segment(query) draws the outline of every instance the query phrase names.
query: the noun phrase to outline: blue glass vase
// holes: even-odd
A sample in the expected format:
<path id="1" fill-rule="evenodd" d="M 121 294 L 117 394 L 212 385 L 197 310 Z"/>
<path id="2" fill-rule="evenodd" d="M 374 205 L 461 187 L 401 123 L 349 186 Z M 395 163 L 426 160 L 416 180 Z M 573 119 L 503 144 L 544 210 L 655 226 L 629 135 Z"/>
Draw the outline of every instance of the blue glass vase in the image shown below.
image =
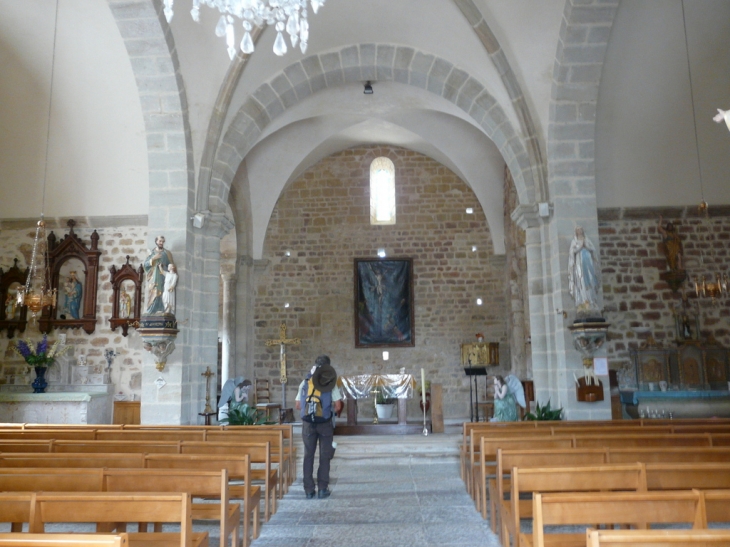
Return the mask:
<path id="1" fill-rule="evenodd" d="M 45 378 L 45 374 L 48 367 L 43 367 L 37 366 L 35 368 L 36 376 L 35 380 L 31 384 L 34 389 L 34 393 L 45 393 L 46 388 L 48 384 Z"/>

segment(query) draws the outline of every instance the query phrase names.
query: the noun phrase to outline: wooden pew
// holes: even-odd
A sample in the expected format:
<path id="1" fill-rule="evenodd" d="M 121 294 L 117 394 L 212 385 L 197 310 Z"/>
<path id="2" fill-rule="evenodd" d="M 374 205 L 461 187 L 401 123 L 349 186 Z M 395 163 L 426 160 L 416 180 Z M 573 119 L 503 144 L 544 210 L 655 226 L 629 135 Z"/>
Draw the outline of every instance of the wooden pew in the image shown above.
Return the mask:
<path id="1" fill-rule="evenodd" d="M 134 440 L 120 441 L 111 440 L 95 441 L 83 441 L 63 440 L 54 442 L 52 448 L 55 453 L 156 453 L 166 453 L 171 454 L 180 453 L 180 446 L 182 441 L 138 441 Z"/>
<path id="2" fill-rule="evenodd" d="M 191 503 L 192 519 L 199 520 L 214 520 L 219 522 L 221 546 L 225 546 L 229 537 L 231 538 L 231 547 L 238 547 L 239 523 L 241 516 L 240 504 L 230 502 L 228 473 L 225 469 L 215 471 L 155 469 L 103 469 L 103 492 L 125 493 L 132 492 L 184 492 L 193 497 L 213 498 L 219 500 L 219 503 Z M 243 547 L 247 547 L 249 543 L 249 536 L 244 532 Z M 243 523 L 247 524 L 250 519 L 247 518 Z"/>
<path id="3" fill-rule="evenodd" d="M 690 450 L 681 446 L 667 446 L 650 448 L 634 447 L 630 448 L 612 447 L 607 448 L 608 459 L 606 463 L 657 462 L 710 462 L 714 461 L 721 462 L 730 461 L 730 447 L 694 447 Z"/>
<path id="4" fill-rule="evenodd" d="M 510 474 L 510 500 L 498 499 L 499 509 L 500 535 L 504 546 L 509 547 L 511 538 L 517 543 L 520 537 L 520 527 L 521 519 L 533 517 L 532 510 L 532 500 L 523 498 L 524 494 L 536 495 L 536 493 L 557 492 L 646 491 L 646 476 L 643 464 L 616 464 L 612 465 L 551 467 L 543 468 L 528 467 L 524 468 L 513 467 Z"/>
<path id="5" fill-rule="evenodd" d="M 297 463 L 293 460 L 294 454 L 292 445 L 287 445 L 284 440 L 284 430 L 258 426 L 238 426 L 237 429 L 227 429 L 223 431 L 207 431 L 206 442 L 231 443 L 270 442 L 272 462 L 278 465 L 279 471 L 279 491 L 281 496 L 287 492 L 293 472 L 290 468 Z"/>
<path id="6" fill-rule="evenodd" d="M 67 493 L 55 492 L 35 494 L 35 504 L 30 525 L 30 533 L 44 533 L 45 524 L 54 523 L 77 523 L 96 522 L 98 532 L 107 533 L 117 530 L 121 532 L 126 531 L 126 523 L 147 522 L 172 523 L 180 525 L 180 533 L 160 532 L 149 533 L 145 532 L 128 533 L 130 546 L 151 541 L 157 546 L 208 547 L 208 534 L 204 532 L 192 532 L 192 511 L 190 495 L 186 493 L 170 494 L 126 493 Z"/>
<path id="7" fill-rule="evenodd" d="M 263 427 L 277 431 L 281 431 L 283 436 L 284 445 L 289 457 L 289 484 L 291 485 L 296 478 L 296 446 L 293 439 L 294 433 L 292 424 L 272 424 L 261 426 L 231 426 L 227 425 L 223 426 L 223 431 L 230 431 L 234 432 L 252 430 Z M 214 440 L 211 437 L 207 440 Z"/>
<path id="8" fill-rule="evenodd" d="M 104 478 L 104 470 L 100 468 L 93 469 L 89 468 L 32 468 L 0 468 L 0 491 L 7 492 L 32 492 L 49 491 L 72 492 L 103 492 Z"/>
<path id="9" fill-rule="evenodd" d="M 183 441 L 180 447 L 181 454 L 199 454 L 225 456 L 232 454 L 241 455 L 247 454 L 251 460 L 251 479 L 255 482 L 263 482 L 264 488 L 264 522 L 268 522 L 271 517 L 276 511 L 276 501 L 281 493 L 278 488 L 279 482 L 279 470 L 271 465 L 271 443 L 220 443 L 208 441 L 204 442 L 188 441 Z"/>
<path id="10" fill-rule="evenodd" d="M 53 440 L 33 439 L 24 440 L 22 439 L 0 439 L 0 453 L 11 452 L 34 452 L 45 453 L 52 452 Z"/>
<path id="11" fill-rule="evenodd" d="M 683 530 L 595 530 L 590 527 L 587 531 L 586 547 L 665 547 L 671 545 L 684 545 L 708 547 L 730 547 L 730 530 L 705 529 Z"/>
<path id="12" fill-rule="evenodd" d="M 482 512 L 482 507 L 486 505 L 487 499 L 481 497 L 486 490 L 486 486 L 483 490 L 481 485 L 486 483 L 487 477 L 496 473 L 496 455 L 499 448 L 516 450 L 537 448 L 541 450 L 564 449 L 573 447 L 573 439 L 569 437 L 543 436 L 521 437 L 485 437 L 480 437 L 480 447 L 476 454 L 480 457 L 478 461 L 469 465 L 472 483 L 471 491 L 478 511 Z"/>
<path id="13" fill-rule="evenodd" d="M 156 469 L 185 470 L 189 469 L 204 470 L 225 470 L 228 475 L 229 481 L 238 481 L 243 483 L 229 485 L 230 498 L 243 500 L 243 511 L 244 527 L 243 532 L 244 542 L 248 542 L 249 537 L 258 538 L 260 533 L 260 514 L 261 488 L 252 484 L 251 453 L 237 455 L 194 454 L 168 455 L 150 454 L 145 457 L 145 464 L 148 469 Z"/>
<path id="14" fill-rule="evenodd" d="M 577 435 L 574 436 L 575 441 L 573 445 L 577 448 L 600 447 L 620 447 L 624 448 L 655 447 L 677 446 L 692 447 L 713 446 L 711 434 L 652 434 L 615 434 L 607 435 L 599 434 Z"/>
<path id="15" fill-rule="evenodd" d="M 618 524 L 644 528 L 650 523 L 674 524 L 681 523 L 689 523 L 693 529 L 706 528 L 705 507 L 699 491 L 638 492 L 536 493 L 533 499 L 533 534 L 520 533 L 520 545 L 539 547 L 553 546 L 568 547 L 582 547 L 586 545 L 586 531 L 575 533 L 546 533 L 545 528 L 551 526 L 585 526 L 586 530 L 590 526 Z"/>
<path id="16" fill-rule="evenodd" d="M 702 492 L 702 496 L 704 501 L 706 518 L 708 523 L 730 523 L 730 490 L 722 489 L 717 490 L 707 490 Z"/>
<path id="17" fill-rule="evenodd" d="M 27 453 L 1 453 L 0 458 L 0 468 L 27 467 L 82 468 L 145 468 L 145 453 L 123 453 L 117 454 L 95 453 L 51 453 L 47 454 Z M 170 458 L 173 455 L 165 455 Z"/>
<path id="18" fill-rule="evenodd" d="M 60 440 L 95 440 L 96 429 L 51 429 L 36 429 L 10 430 L 0 431 L 0 440 L 5 439 L 29 440 L 33 439 L 44 440 L 49 440 L 53 439 Z"/>
<path id="19" fill-rule="evenodd" d="M 95 439 L 101 441 L 128 441 L 132 440 L 145 441 L 174 441 L 176 442 L 185 440 L 196 441 L 201 441 L 205 440 L 206 430 L 172 429 L 148 430 L 139 430 L 121 429 L 119 430 L 103 430 L 97 431 Z"/>
<path id="20" fill-rule="evenodd" d="M 126 547 L 128 544 L 128 535 L 124 533 L 112 535 L 90 534 L 75 534 L 53 533 L 41 534 L 19 533 L 0 533 L 0 547 L 76 547 Z"/>
<path id="21" fill-rule="evenodd" d="M 488 489 L 490 516 L 490 523 L 493 531 L 498 534 L 498 505 L 500 501 L 505 499 L 505 493 L 510 491 L 509 480 L 509 473 L 513 467 L 554 467 L 585 465 L 599 465 L 607 463 L 607 449 L 600 448 L 578 449 L 569 448 L 544 450 L 533 449 L 521 450 L 514 450 L 498 448 L 496 459 L 496 470 L 495 477 L 488 480 Z M 486 519 L 486 504 L 482 509 L 482 517 Z"/>
<path id="22" fill-rule="evenodd" d="M 11 532 L 22 532 L 23 523 L 30 523 L 34 514 L 35 506 L 36 494 L 28 492 L 18 493 L 14 493 L 0 492 L 0 522 L 11 523 Z"/>

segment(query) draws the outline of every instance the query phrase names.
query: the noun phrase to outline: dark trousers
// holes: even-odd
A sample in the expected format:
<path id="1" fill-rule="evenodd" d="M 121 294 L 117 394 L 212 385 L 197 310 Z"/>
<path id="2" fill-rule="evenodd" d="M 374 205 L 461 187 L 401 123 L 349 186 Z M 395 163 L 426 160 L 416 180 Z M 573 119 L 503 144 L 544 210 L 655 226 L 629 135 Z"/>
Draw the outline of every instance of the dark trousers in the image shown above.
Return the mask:
<path id="1" fill-rule="evenodd" d="M 317 486 L 320 491 L 327 489 L 329 483 L 330 461 L 334 457 L 334 452 L 332 444 L 334 427 L 331 420 L 324 423 L 312 423 L 302 420 L 302 435 L 305 452 L 303 462 L 303 485 L 305 492 L 312 492 L 316 489 L 313 477 L 313 471 L 315 451 L 319 441 L 319 465 L 317 475 Z"/>

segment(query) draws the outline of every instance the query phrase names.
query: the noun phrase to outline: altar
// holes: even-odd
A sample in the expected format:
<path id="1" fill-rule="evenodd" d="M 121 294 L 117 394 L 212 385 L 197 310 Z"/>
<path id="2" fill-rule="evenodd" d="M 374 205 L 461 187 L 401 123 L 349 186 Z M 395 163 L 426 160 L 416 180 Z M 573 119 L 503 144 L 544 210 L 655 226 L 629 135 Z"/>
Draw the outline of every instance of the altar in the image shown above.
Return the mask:
<path id="1" fill-rule="evenodd" d="M 407 400 L 413 397 L 413 393 L 416 383 L 412 375 L 408 374 L 363 374 L 359 375 L 342 376 L 338 377 L 338 386 L 342 392 L 346 402 L 347 421 L 345 426 L 338 424 L 335 429 L 335 434 L 347 435 L 358 434 L 392 434 L 423 433 L 423 423 L 413 424 L 407 424 Z M 358 400 L 371 400 L 370 404 L 374 406 L 374 398 L 379 390 L 384 399 L 397 399 L 397 423 L 358 423 Z"/>
<path id="2" fill-rule="evenodd" d="M 7 423 L 71 424 L 111 424 L 111 393 L 106 390 L 92 391 L 32 393 L 14 392 L 0 392 L 0 422 Z"/>

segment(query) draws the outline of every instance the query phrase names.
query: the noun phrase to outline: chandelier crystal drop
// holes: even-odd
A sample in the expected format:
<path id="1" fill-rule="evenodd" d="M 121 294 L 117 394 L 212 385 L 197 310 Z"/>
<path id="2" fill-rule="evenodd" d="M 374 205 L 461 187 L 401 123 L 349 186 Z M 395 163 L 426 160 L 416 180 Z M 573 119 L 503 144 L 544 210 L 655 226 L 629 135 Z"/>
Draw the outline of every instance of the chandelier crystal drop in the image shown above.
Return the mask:
<path id="1" fill-rule="evenodd" d="M 289 36 L 292 47 L 299 46 L 302 53 L 306 53 L 309 35 L 308 12 L 308 0 L 193 0 L 191 15 L 194 21 L 199 22 L 200 6 L 202 4 L 219 10 L 221 16 L 215 30 L 217 36 L 226 38 L 227 50 L 231 61 L 236 55 L 236 39 L 234 27 L 235 18 L 241 20 L 244 33 L 239 46 L 243 54 L 251 54 L 255 50 L 251 32 L 255 26 L 274 25 L 277 32 L 273 50 L 277 56 L 282 56 L 289 50 L 282 32 L 286 31 Z M 168 23 L 172 20 L 174 0 L 164 0 L 164 13 Z M 326 0 L 310 0 L 315 15 Z"/>
<path id="2" fill-rule="evenodd" d="M 31 322 L 35 322 L 45 306 L 55 307 L 57 299 L 56 289 L 51 288 L 50 270 L 48 268 L 48 251 L 45 224 L 42 215 L 37 224 L 28 275 L 25 286 L 17 291 L 17 305 L 26 306 L 31 315 Z"/>

